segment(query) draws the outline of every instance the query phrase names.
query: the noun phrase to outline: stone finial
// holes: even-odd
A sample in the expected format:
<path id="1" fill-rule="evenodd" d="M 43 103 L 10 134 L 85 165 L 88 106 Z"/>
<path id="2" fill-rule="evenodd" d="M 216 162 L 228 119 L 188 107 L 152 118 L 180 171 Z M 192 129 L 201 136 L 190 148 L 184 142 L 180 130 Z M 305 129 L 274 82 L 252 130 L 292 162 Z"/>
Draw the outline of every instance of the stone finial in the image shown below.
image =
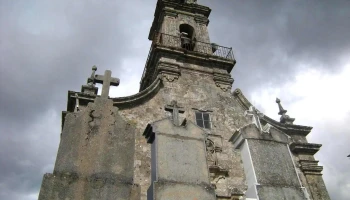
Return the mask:
<path id="1" fill-rule="evenodd" d="M 90 77 L 88 79 L 87 84 L 91 86 L 94 86 L 95 84 L 95 72 L 97 71 L 97 67 L 94 65 L 92 68 L 92 73 Z"/>
<path id="2" fill-rule="evenodd" d="M 86 85 L 82 85 L 81 92 L 86 94 L 93 95 L 97 95 L 98 89 L 99 88 L 95 87 L 95 73 L 97 69 L 98 68 L 94 65 L 92 68 L 92 73 L 90 77 L 88 78 L 87 83 Z"/>
<path id="3" fill-rule="evenodd" d="M 293 124 L 293 123 L 295 119 L 296 118 L 291 118 L 290 116 L 286 114 L 287 112 L 287 110 L 286 110 L 282 107 L 281 102 L 279 98 L 276 98 L 276 103 L 277 103 L 279 107 L 279 111 L 278 114 L 281 115 L 280 122 L 286 124 Z"/>

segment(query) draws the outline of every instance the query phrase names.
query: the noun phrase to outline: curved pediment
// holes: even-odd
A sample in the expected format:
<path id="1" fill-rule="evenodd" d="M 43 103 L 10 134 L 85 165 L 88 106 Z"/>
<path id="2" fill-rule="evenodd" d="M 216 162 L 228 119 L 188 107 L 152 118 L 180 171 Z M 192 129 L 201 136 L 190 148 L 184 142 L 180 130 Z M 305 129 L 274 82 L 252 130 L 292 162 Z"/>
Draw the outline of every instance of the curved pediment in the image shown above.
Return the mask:
<path id="1" fill-rule="evenodd" d="M 261 123 L 264 124 L 269 124 L 289 135 L 301 135 L 305 136 L 309 134 L 311 132 L 312 128 L 313 127 L 307 126 L 298 125 L 290 124 L 285 124 L 277 121 L 265 115 L 262 115 L 264 116 L 260 118 Z M 233 95 L 241 107 L 245 110 L 249 110 L 249 106 L 253 106 L 249 101 L 243 94 L 241 90 L 239 88 L 235 89 L 232 95 Z"/>
<path id="2" fill-rule="evenodd" d="M 155 95 L 159 90 L 162 85 L 162 79 L 159 77 L 157 77 L 152 84 L 145 89 L 138 93 L 130 96 L 122 97 L 112 98 L 113 102 L 113 105 L 118 107 L 122 109 L 123 108 L 135 107 L 136 106 L 146 101 Z"/>

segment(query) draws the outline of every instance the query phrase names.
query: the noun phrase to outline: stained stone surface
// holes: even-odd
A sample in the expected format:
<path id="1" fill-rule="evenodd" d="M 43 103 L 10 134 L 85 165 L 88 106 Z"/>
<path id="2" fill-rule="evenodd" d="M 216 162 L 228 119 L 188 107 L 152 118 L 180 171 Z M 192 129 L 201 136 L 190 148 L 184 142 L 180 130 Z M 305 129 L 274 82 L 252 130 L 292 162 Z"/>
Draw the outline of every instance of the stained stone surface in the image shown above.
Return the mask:
<path id="1" fill-rule="evenodd" d="M 89 103 L 87 107 L 83 111 L 67 114 L 54 170 L 53 174 L 45 174 L 39 198 L 40 200 L 65 199 L 131 199 L 131 194 L 138 196 L 139 186 L 134 186 L 133 179 L 134 169 L 133 171 L 134 160 L 135 128 L 131 124 L 124 121 L 118 113 L 118 108 L 114 107 L 111 99 L 96 98 L 95 103 Z"/>
<path id="2" fill-rule="evenodd" d="M 231 139 L 234 144 L 235 148 L 242 150 L 242 157 L 249 186 L 247 195 L 252 198 L 258 198 L 262 200 L 278 199 L 293 200 L 305 200 L 308 195 L 304 193 L 303 188 L 298 176 L 291 153 L 288 146 L 289 142 L 287 135 L 273 127 L 269 128 L 266 132 L 262 133 L 255 124 L 250 124 L 237 131 Z"/>
<path id="3" fill-rule="evenodd" d="M 155 182 L 155 190 L 159 191 L 156 195 L 155 200 L 180 200 L 178 199 L 185 200 L 211 200 L 216 199 L 215 196 L 215 191 L 211 188 L 204 185 L 191 185 L 176 183 L 178 184 L 172 183 L 157 182 L 156 184 Z"/>
<path id="4" fill-rule="evenodd" d="M 40 200 L 53 199 L 147 199 L 147 191 L 151 184 L 151 146 L 142 135 L 147 124 L 169 117 L 170 113 L 164 110 L 164 106 L 175 100 L 182 106 L 185 113 L 179 114 L 179 118 L 195 122 L 195 111 L 204 111 L 210 113 L 211 129 L 202 129 L 213 142 L 216 148 L 215 153 L 207 157 L 208 171 L 210 171 L 210 184 L 216 187 L 217 200 L 244 197 L 248 187 L 240 150 L 234 148 L 234 144 L 229 140 L 236 131 L 251 123 L 243 114 L 252 105 L 243 95 L 240 90 L 230 93 L 233 80 L 230 73 L 235 63 L 233 60 L 219 59 L 206 54 L 181 51 L 152 44 L 152 48 L 157 48 L 147 60 L 145 72 L 141 81 L 141 92 L 132 96 L 103 100 L 97 98 L 95 103 L 91 104 L 96 98 L 96 88 L 82 88 L 85 94 L 79 93 L 80 103 L 79 112 L 74 112 L 76 97 L 69 97 L 67 112 L 56 162 L 54 174 L 45 174 L 39 198 Z M 279 199 L 281 195 L 298 194 L 299 189 L 289 190 L 295 186 L 295 180 L 292 176 L 292 172 L 284 169 L 271 170 L 266 168 L 266 160 L 279 165 L 283 156 L 287 156 L 283 146 L 292 143 L 307 143 L 306 135 L 311 131 L 311 127 L 281 124 L 265 116 L 261 121 L 263 126 L 269 123 L 277 128 L 270 130 L 270 135 L 245 135 L 252 140 L 265 140 L 256 144 L 255 162 L 259 162 L 262 169 L 259 173 L 260 181 L 267 183 L 272 180 L 263 170 L 270 170 L 279 183 L 287 184 L 288 187 L 276 189 L 273 185 L 266 185 L 258 190 L 262 195 L 268 192 L 277 194 L 266 199 Z M 197 41 L 211 44 L 207 28 L 210 8 L 196 4 L 187 4 L 183 7 L 177 5 L 175 0 L 158 0 L 154 21 L 148 39 L 152 39 L 155 31 L 178 36 L 180 24 L 187 24 L 193 27 Z M 310 194 L 310 200 L 326 200 L 330 199 L 323 181 L 321 171 L 316 163 L 311 166 L 299 167 L 304 163 L 311 163 L 316 160 L 306 147 L 306 151 L 292 152 L 292 158 L 296 165 L 302 184 Z M 177 193 L 183 194 L 204 189 L 200 184 L 192 185 L 197 181 L 177 173 L 174 168 L 175 175 L 164 173 L 163 178 L 171 180 L 181 177 L 184 181 L 192 181 L 192 184 L 179 184 L 175 185 L 165 182 L 156 183 L 154 188 L 161 188 L 160 197 L 173 198 L 172 194 Z M 185 143 L 182 146 L 182 140 L 177 138 L 175 147 L 181 147 L 173 151 L 179 152 L 189 151 Z M 211 189 L 196 200 L 211 198 Z M 277 176 L 277 172 L 285 173 L 292 181 Z M 276 159 L 268 154 L 269 151 L 276 151 Z M 264 149 L 271 141 L 280 142 Z M 288 162 L 282 165 L 288 169 L 292 166 Z M 288 136 L 280 134 L 283 129 Z M 259 155 L 260 149 L 264 155 Z M 198 151 L 192 153 L 198 156 Z M 197 175 L 202 173 L 198 170 Z M 198 183 L 203 182 L 200 178 Z M 167 4 L 166 8 L 161 6 Z"/>
<path id="5" fill-rule="evenodd" d="M 274 185 L 284 187 L 300 187 L 300 185 L 287 145 L 282 143 L 278 143 L 273 141 L 255 140 L 248 140 L 251 155 L 253 162 L 258 183 L 262 185 Z"/>
<path id="6" fill-rule="evenodd" d="M 181 126 L 176 125 L 169 119 L 164 119 L 150 124 L 147 128 L 144 134 L 148 141 L 152 143 L 152 183 L 148 192 L 148 200 L 156 199 L 157 200 L 186 199 L 191 200 L 195 199 L 216 200 L 214 188 L 211 187 L 209 183 L 209 174 L 206 159 L 206 151 L 205 142 L 206 136 L 203 130 L 188 120 L 185 125 Z"/>
<path id="7" fill-rule="evenodd" d="M 257 190 L 259 195 L 259 200 L 303 200 L 307 200 L 303 193 L 302 189 L 300 188 L 283 187 L 267 186 L 257 186 Z"/>
<path id="8" fill-rule="evenodd" d="M 131 123 L 135 124 L 137 128 L 136 141 L 136 152 L 135 175 L 134 179 L 136 183 L 140 184 L 141 188 L 141 199 L 146 200 L 146 194 L 151 182 L 150 180 L 151 174 L 151 147 L 142 135 L 146 125 L 151 122 L 170 116 L 170 113 L 164 110 L 164 106 L 173 100 L 177 100 L 178 104 L 184 106 L 185 114 L 180 114 L 180 118 L 186 118 L 191 121 L 195 121 L 195 109 L 212 111 L 210 115 L 212 122 L 212 128 L 204 131 L 218 135 L 222 137 L 222 151 L 218 159 L 228 171 L 227 183 L 227 187 L 236 188 L 243 192 L 246 188 L 243 168 L 239 151 L 233 150 L 232 144 L 228 141 L 234 131 L 248 122 L 244 115 L 244 109 L 240 107 L 230 92 L 225 92 L 215 85 L 212 74 L 206 73 L 200 73 L 182 68 L 182 73 L 179 79 L 173 82 L 169 82 L 165 79 L 163 86 L 153 97 L 146 102 L 136 106 L 121 109 L 119 113 Z M 190 65 L 200 69 L 205 68 L 199 65 L 192 64 Z"/>

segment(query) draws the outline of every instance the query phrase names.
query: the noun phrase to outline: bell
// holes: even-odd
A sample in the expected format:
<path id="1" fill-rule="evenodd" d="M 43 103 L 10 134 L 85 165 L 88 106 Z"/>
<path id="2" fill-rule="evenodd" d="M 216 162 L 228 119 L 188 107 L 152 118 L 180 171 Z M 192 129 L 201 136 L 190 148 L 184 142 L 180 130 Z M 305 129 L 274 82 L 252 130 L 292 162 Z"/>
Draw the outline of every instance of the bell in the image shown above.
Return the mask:
<path id="1" fill-rule="evenodd" d="M 183 48 L 190 49 L 191 43 L 191 39 L 189 38 L 187 33 L 183 32 L 181 34 L 181 43 Z"/>

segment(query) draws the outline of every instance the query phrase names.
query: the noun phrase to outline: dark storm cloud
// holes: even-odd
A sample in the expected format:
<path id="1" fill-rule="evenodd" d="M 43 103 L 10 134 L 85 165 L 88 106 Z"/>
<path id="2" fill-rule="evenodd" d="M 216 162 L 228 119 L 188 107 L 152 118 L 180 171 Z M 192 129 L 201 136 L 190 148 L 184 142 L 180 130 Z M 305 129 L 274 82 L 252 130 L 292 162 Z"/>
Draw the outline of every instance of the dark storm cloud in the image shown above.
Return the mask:
<path id="1" fill-rule="evenodd" d="M 271 87 L 276 88 L 283 87 L 286 82 L 294 81 L 295 75 L 310 67 L 317 68 L 327 74 L 332 73 L 338 73 L 345 64 L 343 59 L 350 55 L 350 41 L 349 37 L 350 27 L 350 1 L 342 0 L 328 1 L 324 0 L 294 1 L 290 0 L 278 1 L 243 1 L 221 0 L 220 2 L 207 0 L 201 0 L 204 4 L 209 6 L 213 9 L 209 26 L 211 41 L 226 46 L 233 47 L 237 62 L 232 74 L 235 80 L 233 87 L 240 87 L 249 98 L 253 91 L 266 89 Z M 327 122 L 319 121 L 311 134 L 313 138 L 312 142 L 320 142 L 323 146 L 317 156 L 325 167 L 323 176 L 332 199 L 344 200 L 349 198 L 348 174 L 346 170 L 347 162 L 345 156 L 349 148 L 345 141 L 349 136 L 346 125 L 333 126 Z M 290 98 L 298 98 L 289 94 Z M 335 157 L 335 148 L 337 152 Z M 338 96 L 334 98 L 342 98 Z"/>
<path id="2" fill-rule="evenodd" d="M 269 83 L 274 84 L 285 80 L 294 78 L 294 73 L 299 70 L 298 67 L 299 63 L 309 64 L 316 67 L 322 67 L 332 72 L 337 71 L 342 64 L 339 58 L 349 54 L 350 48 L 350 41 L 349 37 L 350 27 L 350 1 L 346 0 L 336 0 L 332 1 L 320 0 L 315 0 L 305 1 L 297 0 L 293 1 L 289 0 L 279 1 L 269 0 L 263 1 L 221 0 L 219 4 L 218 1 L 202 0 L 202 3 L 212 8 L 211 21 L 209 25 L 209 29 L 211 33 L 211 40 L 225 46 L 233 47 L 237 61 L 237 64 L 233 71 L 233 76 L 236 81 L 234 87 L 239 87 L 248 92 L 262 83 Z"/>
<path id="3" fill-rule="evenodd" d="M 52 166 L 55 160 L 60 130 L 60 111 L 65 110 L 67 97 L 67 90 L 79 91 L 81 85 L 85 83 L 91 72 L 91 66 L 97 64 L 99 73 L 106 69 L 120 72 L 123 58 L 139 54 L 130 43 L 135 35 L 135 28 L 145 15 L 152 21 L 155 2 L 151 6 L 140 4 L 144 1 L 60 1 L 23 1 L 0 1 L 0 60 L 1 64 L 0 83 L 0 103 L 1 107 L 0 118 L 0 199 L 14 200 L 21 199 L 28 199 L 28 194 L 37 193 L 41 183 L 42 177 L 45 172 L 52 172 Z M 136 4 L 146 8 L 145 12 L 131 5 Z M 145 41 L 147 41 L 147 30 L 143 30 Z M 147 55 L 147 50 L 143 53 Z"/>
<path id="4" fill-rule="evenodd" d="M 126 31 L 116 27 L 124 27 L 126 23 L 118 19 L 117 4 L 112 1 L 104 4 L 93 1 L 88 2 L 82 1 L 76 4 L 69 4 L 59 1 L 52 5 L 41 2 L 30 2 L 23 1 L 19 4 L 15 3 L 2 9 L 1 15 L 1 27 L 5 27 L 1 33 L 2 42 L 1 47 L 2 64 L 1 83 L 2 105 L 6 105 L 2 110 L 7 116 L 1 120 L 19 121 L 33 117 L 46 110 L 53 104 L 62 103 L 61 99 L 66 93 L 68 88 L 74 88 L 78 89 L 79 85 L 85 82 L 84 78 L 90 73 L 90 69 L 93 64 L 105 67 L 120 66 L 120 61 L 128 49 L 125 40 L 119 40 L 126 37 Z M 47 16 L 48 12 L 54 12 Z M 123 51 L 120 46 L 124 47 Z"/>
<path id="5" fill-rule="evenodd" d="M 157 0 L 106 0 L 48 1 L 6 0 L 0 2 L 0 130 L 0 199 L 14 200 L 27 199 L 24 195 L 38 192 L 43 173 L 51 171 L 55 160 L 60 130 L 60 111 L 65 109 L 67 90 L 79 91 L 81 86 L 90 74 L 91 65 L 97 64 L 99 68 L 98 73 L 103 73 L 103 69 L 112 69 L 114 73 L 123 73 L 120 66 L 126 58 L 146 57 L 149 49 L 140 49 L 135 39 L 142 37 L 146 43 Z M 347 35 L 350 31 L 350 8 L 349 1 L 289 1 L 243 1 L 223 0 L 217 1 L 199 0 L 199 3 L 210 6 L 213 10 L 209 27 L 212 41 L 224 46 L 232 46 L 238 62 L 233 72 L 235 80 L 234 87 L 241 87 L 246 94 L 262 83 L 278 83 L 285 79 L 292 79 L 297 63 L 311 63 L 335 71 L 340 64 L 338 58 L 344 55 L 349 48 L 349 40 Z M 148 23 L 147 28 L 140 27 L 140 23 Z M 130 66 L 142 70 L 144 66 Z"/>

